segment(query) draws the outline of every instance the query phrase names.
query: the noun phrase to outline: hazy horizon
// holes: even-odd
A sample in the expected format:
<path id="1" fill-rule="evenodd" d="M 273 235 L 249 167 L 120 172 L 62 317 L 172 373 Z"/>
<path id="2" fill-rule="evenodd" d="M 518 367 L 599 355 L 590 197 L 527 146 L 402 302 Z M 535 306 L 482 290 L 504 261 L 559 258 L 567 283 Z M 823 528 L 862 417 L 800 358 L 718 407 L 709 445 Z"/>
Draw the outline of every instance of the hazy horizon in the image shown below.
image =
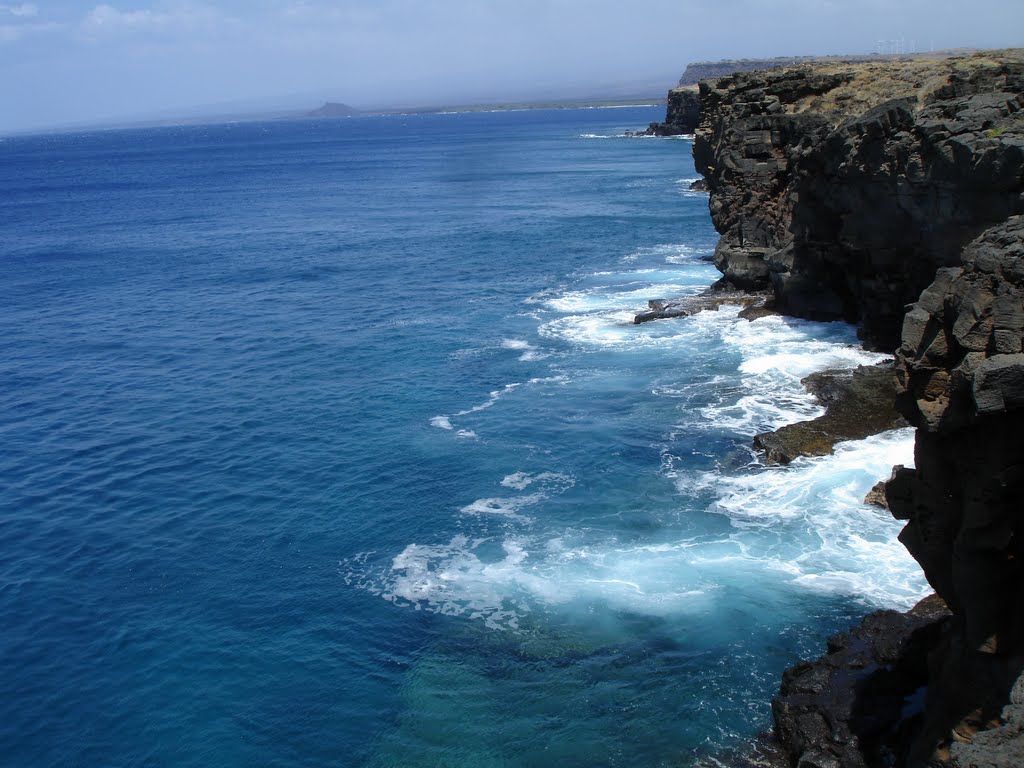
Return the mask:
<path id="1" fill-rule="evenodd" d="M 514 4 L 467 0 L 430 3 L 419 0 L 352 0 L 330 3 L 313 0 L 184 0 L 100 3 L 91 0 L 0 2 L 0 63 L 6 76 L 0 82 L 0 133 L 129 120 L 160 119 L 223 107 L 226 111 L 311 109 L 330 99 L 366 110 L 553 98 L 634 96 L 670 89 L 688 62 L 735 58 L 870 53 L 898 39 L 905 50 L 1015 47 L 1024 44 L 1024 3 L 1006 0 L 968 7 L 959 3 L 910 0 L 896 7 L 878 0 L 867 0 L 853 10 L 834 1 L 782 0 L 770 4 L 756 0 L 650 0 L 641 4 L 579 0 L 522 0 Z"/>

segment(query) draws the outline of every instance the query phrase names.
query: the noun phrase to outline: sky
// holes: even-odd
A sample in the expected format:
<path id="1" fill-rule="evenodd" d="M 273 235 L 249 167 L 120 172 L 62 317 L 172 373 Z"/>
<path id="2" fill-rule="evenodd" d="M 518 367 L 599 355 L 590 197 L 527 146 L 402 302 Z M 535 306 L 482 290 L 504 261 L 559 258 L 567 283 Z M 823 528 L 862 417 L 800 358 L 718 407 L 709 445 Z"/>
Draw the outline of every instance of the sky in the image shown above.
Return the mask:
<path id="1" fill-rule="evenodd" d="M 672 86 L 690 61 L 769 56 L 872 53 L 880 40 L 903 40 L 905 48 L 992 47 L 1024 46 L 1024 1 L 996 0 L 970 4 L 957 0 L 508 0 L 75 0 L 0 0 L 0 132 L 181 115 L 273 109 L 312 109 L 329 99 L 365 109 L 662 93 Z"/>

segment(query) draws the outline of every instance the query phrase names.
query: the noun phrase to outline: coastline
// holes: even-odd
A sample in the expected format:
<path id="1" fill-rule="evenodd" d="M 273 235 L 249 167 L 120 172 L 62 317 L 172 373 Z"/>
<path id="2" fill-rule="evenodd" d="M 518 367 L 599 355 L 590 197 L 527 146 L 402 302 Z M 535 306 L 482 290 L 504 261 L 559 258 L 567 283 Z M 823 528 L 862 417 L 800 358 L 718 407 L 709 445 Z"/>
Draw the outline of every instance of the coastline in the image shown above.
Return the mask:
<path id="1" fill-rule="evenodd" d="M 323 144 L 302 140 L 310 126 L 226 130 L 216 159 L 252 157 L 251 146 L 300 145 L 309 163 L 262 163 L 239 184 L 224 184 L 225 163 L 212 164 L 205 183 L 168 172 L 167 133 L 147 152 L 127 153 L 116 171 L 163 190 L 161 217 L 132 189 L 94 185 L 85 200 L 121 199 L 125 219 L 112 231 L 108 205 L 72 206 L 65 233 L 91 233 L 92 252 L 70 248 L 58 262 L 36 240 L 38 218 L 12 228 L 31 258 L 14 259 L 15 316 L 40 337 L 7 339 L 21 372 L 43 374 L 35 359 L 60 361 L 62 374 L 34 376 L 13 391 L 15 456 L 28 471 L 21 493 L 39 492 L 33 518 L 65 529 L 87 547 L 55 558 L 31 527 L 13 528 L 9 553 L 33 555 L 36 579 L 24 585 L 11 634 L 29 652 L 35 619 L 56 605 L 98 642 L 40 662 L 15 647 L 8 670 L 13 692 L 5 730 L 25 763 L 96 759 L 96 740 L 112 761 L 131 762 L 148 753 L 145 724 L 168 736 L 192 733 L 180 756 L 202 742 L 207 755 L 258 762 L 269 742 L 291 753 L 378 755 L 374 765 L 423 765 L 447 754 L 478 765 L 507 754 L 524 763 L 548 765 L 555 750 L 592 766 L 614 753 L 623 765 L 686 762 L 742 737 L 753 712 L 763 728 L 778 676 L 790 659 L 816 656 L 815 640 L 850 626 L 864 602 L 886 604 L 915 569 L 888 514 L 864 507 L 858 499 L 896 461 L 909 462 L 910 429 L 900 430 L 899 451 L 875 450 L 890 438 L 838 445 L 835 457 L 801 460 L 785 470 L 748 464 L 753 432 L 818 411 L 798 383 L 813 369 L 878 359 L 857 349 L 850 325 L 765 317 L 749 324 L 729 305 L 683 322 L 630 326 L 630 313 L 648 284 L 699 290 L 714 279 L 706 196 L 686 192 L 673 143 L 604 144 L 577 140 L 585 123 L 621 126 L 614 114 L 589 112 L 580 120 L 551 112 L 524 148 L 520 116 L 475 119 L 481 155 L 491 156 L 500 132 L 522 159 L 485 171 L 504 202 L 483 215 L 456 196 L 445 240 L 394 238 L 395 215 L 435 211 L 442 194 L 470 188 L 440 163 L 428 175 L 409 161 L 441 157 L 436 146 L 371 139 L 407 164 L 390 185 L 368 184 L 382 217 L 365 219 L 366 202 L 337 188 L 338 167 L 321 163 Z M 980 243 L 971 268 L 949 278 L 915 317 L 920 334 L 904 351 L 910 364 L 924 342 L 934 362 L 948 320 L 952 340 L 1006 342 L 1006 311 L 975 324 L 958 320 L 965 283 L 987 289 L 1007 232 L 994 231 Z M 107 413 L 119 436 L 142 437 L 126 479 L 108 452 L 44 455 L 26 427 L 53 425 L 46 410 L 65 418 L 74 442 L 106 438 L 94 414 Z M 342 259 L 337 232 L 308 237 L 309 215 L 323 201 L 361 201 L 350 217 L 378 234 Z M 81 170 L 68 180 L 77 191 L 115 169 L 83 149 L 131 145 L 133 136 L 76 137 Z M 593 175 L 534 174 L 530 184 L 508 185 L 507 172 L 539 157 L 583 157 Z M 198 229 L 220 248 L 170 260 L 153 245 L 178 241 L 197 213 L 216 217 Z M 297 236 L 280 239 L 280 222 L 250 202 L 254 186 L 296 211 Z M 579 220 L 577 207 L 537 221 L 538 201 L 565 199 L 565 184 L 605 215 Z M 197 715 L 196 702 L 224 708 L 242 703 L 246 730 L 226 733 Z M 994 409 L 1006 368 L 983 363 L 977 392 Z M 173 659 L 185 659 L 183 685 L 147 699 Z M 120 504 L 79 493 L 89 479 L 118 484 Z M 150 442 L 156 415 L 173 420 L 176 443 Z M 47 466 L 65 466 L 62 495 L 48 492 Z M 856 478 L 856 493 L 820 492 L 842 474 Z M 459 726 L 444 746 L 431 741 L 443 717 Z M 150 247 L 127 260 L 117 230 Z M 319 658 L 308 666 L 266 664 L 300 652 Z M 65 715 L 48 711 L 41 689 L 66 699 Z M 459 283 L 436 264 L 465 267 L 475 282 Z M 244 696 L 226 673 L 261 682 Z M 520 240 L 525 219 L 542 228 L 531 242 Z M 927 401 L 932 418 L 959 396 Z M 186 619 L 178 633 L 162 632 L 168 615 Z M 48 621 L 46 638 L 64 642 L 58 621 Z M 428 298 L 394 311 L 393 296 Z M 621 223 L 644 221 L 639 244 Z M 82 344 L 83 332 L 125 345 Z M 567 726 L 537 732 L 538 715 Z M 402 612 L 389 601 L 404 594 L 415 609 Z M 35 195 L 26 173 L 15 197 Z M 282 466 L 281 443 L 301 451 Z M 528 634 L 492 632 L 515 621 Z M 39 152 L 41 178 L 55 170 Z M 216 621 L 188 624 L 195 611 Z M 263 641 L 290 634 L 288 647 Z M 930 377 L 920 392 L 940 395 Z M 366 158 L 339 150 L 338 161 Z"/>
<path id="2" fill-rule="evenodd" d="M 746 291 L 771 292 L 776 309 L 793 316 L 858 322 L 866 347 L 896 351 L 896 368 L 879 397 L 895 405 L 917 430 L 917 469 L 895 468 L 884 495 L 895 518 L 910 521 L 900 537 L 939 594 L 906 613 L 875 612 L 850 632 L 830 639 L 826 655 L 788 670 L 773 704 L 774 737 L 791 764 L 844 768 L 889 765 L 1014 765 L 1024 751 L 1019 729 L 1021 702 L 1009 695 L 1024 665 L 1022 633 L 1008 613 L 1019 616 L 1022 582 L 1011 533 L 1020 527 L 1017 503 L 1021 480 L 1011 469 L 1022 461 L 1019 433 L 1024 397 L 1024 296 L 1020 256 L 1024 251 L 1023 188 L 1024 51 L 1000 51 L 945 61 L 812 65 L 701 81 L 694 158 L 710 189 L 710 213 L 720 236 L 714 263 L 730 283 Z M 848 400 L 821 418 L 756 438 L 771 460 L 787 461 L 803 451 L 829 452 L 821 420 L 870 434 L 868 410 L 852 416 Z M 967 569 L 949 570 L 953 557 L 963 558 L 961 541 L 972 547 Z"/>

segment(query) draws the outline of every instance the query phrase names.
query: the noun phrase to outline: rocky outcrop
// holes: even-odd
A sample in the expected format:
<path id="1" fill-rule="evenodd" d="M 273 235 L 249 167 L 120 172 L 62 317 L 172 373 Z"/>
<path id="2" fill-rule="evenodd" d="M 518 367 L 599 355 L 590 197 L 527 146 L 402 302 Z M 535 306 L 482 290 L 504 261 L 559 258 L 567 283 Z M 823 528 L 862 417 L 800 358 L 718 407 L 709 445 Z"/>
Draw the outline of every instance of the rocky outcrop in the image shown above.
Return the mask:
<path id="1" fill-rule="evenodd" d="M 918 757 L 946 756 L 951 745 L 971 741 L 975 731 L 997 722 L 1010 690 L 1024 667 L 1024 362 L 1024 216 L 1016 216 L 987 230 L 964 249 L 961 266 L 941 270 L 906 315 L 897 359 L 901 409 L 917 429 L 914 469 L 897 468 L 885 491 L 892 514 L 908 523 L 899 537 L 922 566 L 929 582 L 956 613 L 957 623 L 937 654 L 929 690 L 934 712 L 918 749 Z"/>
<path id="2" fill-rule="evenodd" d="M 700 102 L 698 90 L 693 86 L 677 88 L 670 90 L 667 97 L 666 118 L 664 122 L 653 122 L 644 133 L 647 135 L 662 136 L 692 135 L 698 126 L 700 109 Z"/>
<path id="3" fill-rule="evenodd" d="M 898 346 L 903 311 L 931 281 L 938 268 L 956 266 L 962 247 L 983 229 L 1024 210 L 1024 58 L 1018 55 L 901 63 L 810 67 L 738 74 L 701 84 L 701 119 L 693 149 L 697 168 L 708 179 L 712 220 L 721 235 L 714 262 L 732 283 L 754 289 L 772 286 L 780 310 L 811 319 L 840 319 L 860 323 L 865 341 L 889 350 Z"/>
<path id="4" fill-rule="evenodd" d="M 944 61 L 805 67 L 739 74 L 701 83 L 701 119 L 694 146 L 695 161 L 708 182 L 712 220 L 721 235 L 714 261 L 729 281 L 743 288 L 773 291 L 776 308 L 797 316 L 858 322 L 865 342 L 896 353 L 896 405 L 917 431 L 914 469 L 897 467 L 884 488 L 885 501 L 894 516 L 908 522 L 900 537 L 951 614 L 946 618 L 869 619 L 819 661 L 788 672 L 774 708 L 776 733 L 794 766 L 1019 766 L 1024 744 L 1024 436 L 1024 113 L 1024 51 L 1003 51 Z M 893 670 L 901 682 L 890 685 Z"/>
<path id="5" fill-rule="evenodd" d="M 741 317 L 750 310 L 757 309 L 762 311 L 758 316 L 775 312 L 766 306 L 769 296 L 767 292 L 758 293 L 740 290 L 725 281 L 720 281 L 709 288 L 694 296 L 680 298 L 649 300 L 647 310 L 634 315 L 634 324 L 640 324 L 654 320 L 688 316 L 706 310 L 714 311 L 725 305 L 742 305 Z"/>
<path id="6" fill-rule="evenodd" d="M 927 677 L 927 652 L 939 640 L 950 611 L 934 596 L 923 601 L 906 613 L 885 610 L 872 613 L 855 629 L 828 639 L 828 654 L 812 662 L 803 662 L 785 672 L 779 693 L 772 701 L 775 737 L 803 768 L 866 768 L 878 765 L 904 765 L 921 718 L 924 693 L 921 688 Z"/>
<path id="7" fill-rule="evenodd" d="M 907 426 L 906 422 L 894 407 L 896 383 L 891 366 L 862 366 L 852 370 L 833 370 L 814 373 L 804 379 L 803 383 L 826 409 L 826 413 L 815 419 L 787 425 L 755 436 L 754 447 L 764 452 L 768 464 L 787 464 L 799 456 L 818 456 L 832 453 L 834 445 L 839 441 L 861 439 L 886 430 Z"/>

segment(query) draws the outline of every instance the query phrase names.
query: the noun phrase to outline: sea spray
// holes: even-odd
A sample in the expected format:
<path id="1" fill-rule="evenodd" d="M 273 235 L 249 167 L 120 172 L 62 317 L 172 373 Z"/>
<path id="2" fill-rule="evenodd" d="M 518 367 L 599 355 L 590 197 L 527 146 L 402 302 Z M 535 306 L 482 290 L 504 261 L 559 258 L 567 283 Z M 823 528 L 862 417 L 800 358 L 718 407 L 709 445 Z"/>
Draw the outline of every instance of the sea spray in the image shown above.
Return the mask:
<path id="1" fill-rule="evenodd" d="M 636 306 L 635 278 L 658 276 L 672 282 L 648 284 L 646 292 L 678 290 L 680 278 L 706 283 L 708 267 L 697 258 L 679 265 L 678 247 L 664 246 L 628 257 L 664 266 L 583 274 L 560 294 L 546 299 L 534 340 L 505 340 L 503 347 L 558 357 L 565 402 L 576 402 L 604 385 L 586 374 L 591 354 L 602 354 L 604 366 L 643 365 L 655 354 L 661 361 L 679 359 L 671 384 L 663 380 L 650 389 L 653 397 L 685 401 L 661 446 L 660 473 L 678 489 L 673 509 L 663 511 L 650 535 L 628 538 L 588 526 L 586 508 L 578 509 L 573 525 L 560 527 L 557 515 L 545 514 L 545 505 L 577 484 L 575 476 L 551 471 L 506 473 L 499 485 L 519 493 L 473 499 L 457 509 L 462 515 L 500 517 L 503 527 L 476 538 L 467 532 L 442 543 L 411 544 L 368 583 L 387 599 L 446 614 L 482 618 L 489 627 L 517 628 L 524 614 L 554 609 L 584 614 L 595 609 L 714 616 L 724 609 L 715 602 L 737 590 L 766 588 L 797 595 L 804 590 L 845 595 L 869 605 L 907 606 L 925 593 L 916 566 L 894 539 L 898 524 L 883 511 L 862 504 L 863 495 L 896 463 L 912 463 L 912 431 L 899 430 L 862 441 L 840 444 L 832 456 L 798 460 L 788 467 L 762 467 L 752 455 L 745 463 L 692 470 L 688 457 L 671 453 L 679 434 L 707 433 L 747 442 L 754 433 L 818 415 L 823 411 L 799 380 L 816 370 L 876 363 L 885 357 L 859 348 L 851 327 L 770 316 L 748 323 L 733 306 L 655 325 L 633 326 L 630 310 L 608 308 Z M 515 382 L 493 392 L 486 402 L 455 412 L 467 420 L 519 387 Z M 725 526 L 706 524 L 715 515 L 726 520 Z M 578 303 L 583 294 L 593 297 L 588 305 Z"/>

